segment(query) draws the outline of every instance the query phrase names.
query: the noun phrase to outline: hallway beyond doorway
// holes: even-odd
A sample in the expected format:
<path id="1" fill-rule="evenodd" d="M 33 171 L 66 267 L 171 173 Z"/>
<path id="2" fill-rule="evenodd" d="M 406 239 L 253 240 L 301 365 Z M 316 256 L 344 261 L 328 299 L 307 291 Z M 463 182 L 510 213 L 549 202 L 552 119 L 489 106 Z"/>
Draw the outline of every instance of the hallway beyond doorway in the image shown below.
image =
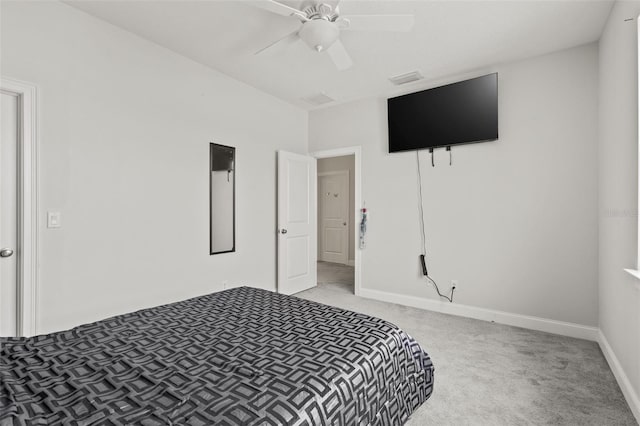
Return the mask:
<path id="1" fill-rule="evenodd" d="M 347 293 L 354 294 L 354 267 L 345 265 L 343 264 L 318 261 L 317 280 L 319 286 L 327 289 L 336 290 Z"/>

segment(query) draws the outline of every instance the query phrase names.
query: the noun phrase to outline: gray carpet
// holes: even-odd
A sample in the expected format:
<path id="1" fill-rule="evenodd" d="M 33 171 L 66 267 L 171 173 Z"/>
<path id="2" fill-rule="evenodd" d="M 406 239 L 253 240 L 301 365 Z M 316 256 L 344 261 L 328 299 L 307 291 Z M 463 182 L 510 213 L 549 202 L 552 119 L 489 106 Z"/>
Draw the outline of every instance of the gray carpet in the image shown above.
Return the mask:
<path id="1" fill-rule="evenodd" d="M 411 308 L 354 296 L 350 287 L 340 280 L 328 279 L 317 287 L 295 295 L 310 300 L 368 314 L 385 319 L 401 327 L 420 342 L 432 358 L 435 366 L 435 381 L 434 392 L 430 399 L 414 413 L 408 424 L 412 426 L 435 425 L 637 425 L 635 420 L 597 344 L 593 342 Z"/>

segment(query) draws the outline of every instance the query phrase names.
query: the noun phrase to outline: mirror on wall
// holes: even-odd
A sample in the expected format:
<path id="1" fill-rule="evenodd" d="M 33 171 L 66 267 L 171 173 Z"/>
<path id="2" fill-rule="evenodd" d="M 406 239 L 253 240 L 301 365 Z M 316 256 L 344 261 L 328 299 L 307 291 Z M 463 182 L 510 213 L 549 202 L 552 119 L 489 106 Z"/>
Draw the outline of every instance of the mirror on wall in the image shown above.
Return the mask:
<path id="1" fill-rule="evenodd" d="M 235 148 L 218 144 L 210 143 L 210 255 L 235 251 Z"/>

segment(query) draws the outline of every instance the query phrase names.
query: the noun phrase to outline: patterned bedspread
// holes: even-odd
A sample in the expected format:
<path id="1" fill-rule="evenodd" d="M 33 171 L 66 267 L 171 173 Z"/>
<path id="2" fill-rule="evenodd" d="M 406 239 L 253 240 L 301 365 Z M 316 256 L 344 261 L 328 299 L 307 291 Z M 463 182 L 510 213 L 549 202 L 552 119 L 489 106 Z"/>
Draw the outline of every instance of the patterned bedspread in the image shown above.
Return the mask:
<path id="1" fill-rule="evenodd" d="M 0 338 L 0 425 L 132 425 L 400 425 L 432 394 L 433 368 L 430 358 L 412 338 L 397 327 L 381 319 L 263 290 L 242 287 L 115 317 L 61 332 L 29 338 Z"/>

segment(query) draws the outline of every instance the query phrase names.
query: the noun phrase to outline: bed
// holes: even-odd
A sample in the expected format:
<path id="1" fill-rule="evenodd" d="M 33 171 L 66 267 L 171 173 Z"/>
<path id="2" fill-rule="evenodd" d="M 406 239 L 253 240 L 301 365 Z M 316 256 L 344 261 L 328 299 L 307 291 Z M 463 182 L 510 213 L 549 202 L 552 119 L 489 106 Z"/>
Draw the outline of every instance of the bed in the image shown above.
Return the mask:
<path id="1" fill-rule="evenodd" d="M 0 425 L 132 425 L 401 425 L 431 395 L 433 388 L 433 366 L 429 357 L 416 341 L 396 326 L 381 319 L 293 297 L 248 287 L 240 287 L 179 302 L 126 314 L 60 332 L 28 338 L 0 338 Z"/>

